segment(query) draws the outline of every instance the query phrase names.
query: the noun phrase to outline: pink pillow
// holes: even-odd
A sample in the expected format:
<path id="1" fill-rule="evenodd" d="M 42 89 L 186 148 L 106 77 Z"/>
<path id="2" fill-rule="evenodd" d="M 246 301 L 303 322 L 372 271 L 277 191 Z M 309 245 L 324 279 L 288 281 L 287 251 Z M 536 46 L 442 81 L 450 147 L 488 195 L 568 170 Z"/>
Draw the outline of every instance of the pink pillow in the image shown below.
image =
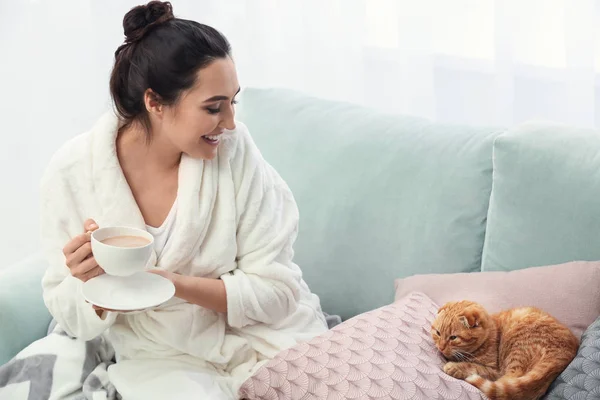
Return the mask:
<path id="1" fill-rule="evenodd" d="M 413 293 L 395 303 L 360 315 L 344 322 L 309 342 L 300 344 L 279 354 L 260 369 L 241 386 L 240 397 L 246 399 L 276 400 L 395 399 L 431 400 L 438 399 L 466 399 L 479 400 L 487 398 L 477 389 L 464 381 L 457 380 L 445 374 L 442 369 L 444 362 L 434 345 L 429 332 L 438 307 L 431 299 L 421 293 Z"/>
<path id="2" fill-rule="evenodd" d="M 580 337 L 583 332 L 600 314 L 600 262 L 573 262 L 560 265 L 530 268 L 508 272 L 488 272 L 418 275 L 396 280 L 396 299 L 401 299 L 411 291 L 421 291 L 430 297 L 438 304 L 442 305 L 448 301 L 469 300 L 480 303 L 491 313 L 519 306 L 534 306 L 547 312 L 569 327 L 576 336 Z"/>

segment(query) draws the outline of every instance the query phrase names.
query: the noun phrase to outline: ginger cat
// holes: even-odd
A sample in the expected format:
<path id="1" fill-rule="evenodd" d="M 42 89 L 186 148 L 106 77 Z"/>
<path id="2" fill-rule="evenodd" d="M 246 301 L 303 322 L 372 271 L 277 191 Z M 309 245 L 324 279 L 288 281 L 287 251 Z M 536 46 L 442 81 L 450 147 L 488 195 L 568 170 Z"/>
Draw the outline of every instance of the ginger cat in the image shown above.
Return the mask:
<path id="1" fill-rule="evenodd" d="M 444 371 L 455 378 L 465 380 L 478 388 L 492 400 L 536 400 L 542 396 L 556 377 L 567 367 L 577 353 L 579 342 L 569 329 L 547 313 L 532 307 L 516 308 L 491 315 L 479 304 L 469 301 L 449 302 L 439 309 L 437 318 L 432 325 L 432 336 L 437 347 L 449 362 L 445 364 Z"/>

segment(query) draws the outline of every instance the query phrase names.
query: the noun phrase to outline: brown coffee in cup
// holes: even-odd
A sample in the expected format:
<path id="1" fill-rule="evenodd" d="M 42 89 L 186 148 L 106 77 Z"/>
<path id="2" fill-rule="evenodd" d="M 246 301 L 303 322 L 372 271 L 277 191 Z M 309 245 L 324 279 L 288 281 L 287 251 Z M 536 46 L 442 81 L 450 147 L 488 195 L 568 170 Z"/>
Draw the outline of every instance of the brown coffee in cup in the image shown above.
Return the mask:
<path id="1" fill-rule="evenodd" d="M 128 235 L 123 235 L 117 236 L 110 237 L 100 241 L 101 243 L 112 246 L 119 247 L 142 247 L 148 245 L 151 241 L 143 237 Z"/>

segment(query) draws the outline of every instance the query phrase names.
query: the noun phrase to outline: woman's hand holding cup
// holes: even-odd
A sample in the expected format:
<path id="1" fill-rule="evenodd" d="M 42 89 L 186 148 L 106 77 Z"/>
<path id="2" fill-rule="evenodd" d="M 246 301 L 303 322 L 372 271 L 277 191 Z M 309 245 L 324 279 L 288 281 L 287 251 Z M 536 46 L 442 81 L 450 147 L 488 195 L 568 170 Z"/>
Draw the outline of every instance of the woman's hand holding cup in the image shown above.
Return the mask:
<path id="1" fill-rule="evenodd" d="M 145 270 L 152 255 L 154 240 L 153 236 L 144 230 L 128 227 L 106 227 L 100 230 L 95 221 L 89 219 L 84 224 L 84 233 L 70 240 L 63 250 L 66 260 L 66 264 L 70 270 L 71 275 L 85 282 L 100 275 L 107 273 L 114 276 L 126 277 Z M 98 316 L 102 318 L 105 311 L 114 312 L 128 312 L 126 311 L 110 309 L 91 304 Z"/>
<path id="2" fill-rule="evenodd" d="M 85 282 L 104 273 L 103 269 L 99 267 L 92 253 L 91 240 L 91 232 L 97 230 L 98 226 L 93 219 L 88 219 L 84 224 L 84 233 L 75 237 L 66 244 L 63 250 L 63 253 L 66 259 L 66 266 L 70 269 L 71 275 Z"/>

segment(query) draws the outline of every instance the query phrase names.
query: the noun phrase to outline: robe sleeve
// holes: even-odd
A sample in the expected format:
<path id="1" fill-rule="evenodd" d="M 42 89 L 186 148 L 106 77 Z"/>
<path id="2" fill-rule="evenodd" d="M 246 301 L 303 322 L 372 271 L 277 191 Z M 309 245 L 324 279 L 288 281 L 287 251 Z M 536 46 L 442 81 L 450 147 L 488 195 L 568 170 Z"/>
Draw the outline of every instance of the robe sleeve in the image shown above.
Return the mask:
<path id="1" fill-rule="evenodd" d="M 79 215 L 78 208 L 65 177 L 60 176 L 61 172 L 47 172 L 42 180 L 40 191 L 41 203 L 41 237 L 44 254 L 49 265 L 42 280 L 43 294 L 44 301 L 51 314 L 67 334 L 85 340 L 89 340 L 99 335 L 114 323 L 116 318 L 116 313 L 106 312 L 100 318 L 90 303 L 86 302 L 81 292 L 83 282 L 71 275 L 66 263 L 63 248 L 71 238 L 83 233 L 83 224 L 86 217 Z"/>
<path id="2" fill-rule="evenodd" d="M 294 199 L 290 190 L 273 168 L 264 161 L 243 125 L 237 129 L 239 148 L 232 163 L 232 173 L 236 189 L 237 229 L 237 268 L 230 273 L 221 276 L 227 291 L 228 323 L 233 327 L 238 328 L 259 323 L 274 324 L 284 319 L 297 310 L 301 291 L 302 274 L 300 269 L 292 260 L 294 255 L 293 248 L 298 229 L 298 210 Z"/>

